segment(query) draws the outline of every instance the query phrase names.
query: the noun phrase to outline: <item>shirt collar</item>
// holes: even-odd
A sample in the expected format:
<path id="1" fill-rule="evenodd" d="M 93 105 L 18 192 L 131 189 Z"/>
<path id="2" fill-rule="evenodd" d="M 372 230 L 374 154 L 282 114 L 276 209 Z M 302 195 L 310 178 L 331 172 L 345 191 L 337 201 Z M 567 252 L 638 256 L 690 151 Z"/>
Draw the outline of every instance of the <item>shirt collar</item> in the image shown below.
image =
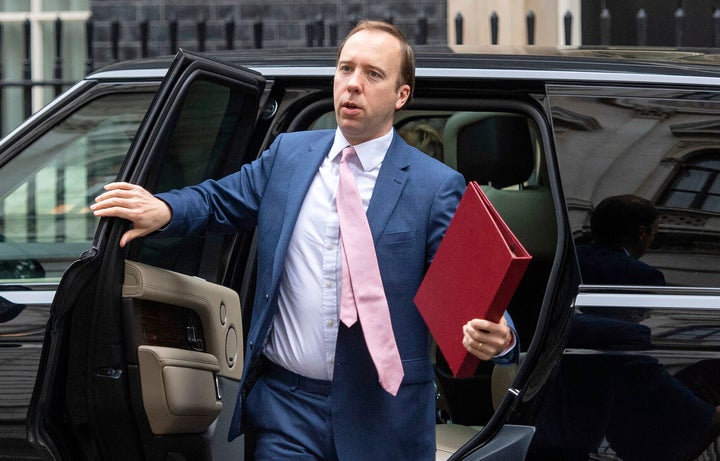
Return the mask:
<path id="1" fill-rule="evenodd" d="M 391 129 L 388 133 L 380 137 L 354 146 L 363 171 L 369 171 L 379 166 L 383 161 L 392 141 L 395 129 Z M 342 149 L 350 145 L 341 132 L 340 129 L 336 129 L 334 141 L 328 155 L 332 161 L 339 159 Z"/>

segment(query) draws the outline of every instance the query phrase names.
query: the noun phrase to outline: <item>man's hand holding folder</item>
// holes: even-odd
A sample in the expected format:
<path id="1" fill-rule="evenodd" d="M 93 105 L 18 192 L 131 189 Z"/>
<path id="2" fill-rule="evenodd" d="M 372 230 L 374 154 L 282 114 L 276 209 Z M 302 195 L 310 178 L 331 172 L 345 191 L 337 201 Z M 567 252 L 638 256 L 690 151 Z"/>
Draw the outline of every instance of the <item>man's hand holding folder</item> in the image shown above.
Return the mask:
<path id="1" fill-rule="evenodd" d="M 481 360 L 488 361 L 510 352 L 512 347 L 516 342 L 513 336 L 513 332 L 504 316 L 498 322 L 494 322 L 484 319 L 475 318 L 467 322 L 462 328 L 463 335 L 462 344 L 465 349 Z"/>
<path id="2" fill-rule="evenodd" d="M 504 320 L 503 315 L 530 261 L 531 257 L 501 218 L 476 182 L 470 182 L 464 195 L 419 289 L 415 298 L 415 302 L 456 378 L 472 376 L 478 363 L 478 357 L 469 353 L 463 345 L 463 328 L 473 328 L 467 323 L 472 319 L 484 319 L 496 324 Z"/>

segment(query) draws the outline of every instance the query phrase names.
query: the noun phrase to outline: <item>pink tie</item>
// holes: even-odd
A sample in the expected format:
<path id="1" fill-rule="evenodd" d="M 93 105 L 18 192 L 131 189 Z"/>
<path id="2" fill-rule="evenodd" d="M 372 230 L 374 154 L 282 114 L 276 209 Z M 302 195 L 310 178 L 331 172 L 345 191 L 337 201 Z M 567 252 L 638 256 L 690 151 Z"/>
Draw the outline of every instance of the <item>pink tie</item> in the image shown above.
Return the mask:
<path id="1" fill-rule="evenodd" d="M 343 149 L 339 171 L 339 182 L 336 201 L 343 249 L 340 318 L 345 325 L 350 327 L 359 319 L 369 351 L 378 373 L 381 386 L 392 395 L 396 395 L 404 374 L 391 323 L 390 314 L 381 279 L 371 232 L 354 177 L 347 164 L 348 158 L 356 155 L 355 149 L 350 146 Z"/>

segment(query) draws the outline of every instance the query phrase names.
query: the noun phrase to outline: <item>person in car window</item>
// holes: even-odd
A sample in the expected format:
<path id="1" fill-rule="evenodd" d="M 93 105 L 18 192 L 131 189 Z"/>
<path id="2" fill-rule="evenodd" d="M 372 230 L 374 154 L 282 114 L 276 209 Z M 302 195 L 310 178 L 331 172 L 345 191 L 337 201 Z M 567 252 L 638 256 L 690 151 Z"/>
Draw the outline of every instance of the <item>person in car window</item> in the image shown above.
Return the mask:
<path id="1" fill-rule="evenodd" d="M 639 260 L 645 254 L 653 241 L 658 228 L 658 215 L 654 206 L 647 200 L 635 195 L 627 194 L 604 198 L 595 208 L 591 216 L 592 243 L 578 246 L 577 251 L 583 282 L 587 284 L 654 285 L 665 285 L 664 275 L 657 269 Z"/>
<path id="2" fill-rule="evenodd" d="M 563 356 L 554 385 L 545 403 L 530 451 L 532 460 L 588 460 L 605 439 L 622 460 L 694 460 L 720 434 L 720 409 L 703 400 L 654 358 L 639 352 L 653 348 L 650 328 L 642 322 L 650 316 L 648 309 L 622 309 L 614 307 L 584 308 L 573 317 L 567 347 L 579 350 L 607 351 L 602 354 L 567 354 Z M 664 275 L 657 269 L 639 260 L 651 245 L 658 228 L 658 213 L 651 202 L 641 197 L 627 194 L 604 198 L 595 208 L 591 216 L 592 243 L 576 247 L 583 284 L 618 285 L 665 285 Z M 612 351 L 638 351 L 634 353 L 613 354 Z"/>
<path id="3" fill-rule="evenodd" d="M 432 125 L 424 121 L 411 121 L 402 126 L 397 132 L 408 144 L 419 149 L 421 151 L 440 161 L 443 161 L 444 153 L 444 146 L 442 136 Z"/>
<path id="4" fill-rule="evenodd" d="M 255 444 L 255 459 L 430 460 L 435 458 L 435 398 L 432 367 L 429 357 L 428 331 L 412 300 L 466 187 L 462 175 L 406 144 L 393 130 L 393 114 L 410 100 L 414 84 L 414 55 L 407 41 L 395 25 L 367 20 L 356 25 L 339 48 L 334 84 L 334 102 L 338 129 L 281 134 L 258 159 L 225 178 L 154 196 L 140 187 L 125 183 L 111 183 L 92 207 L 96 216 L 126 218 L 135 225 L 121 237 L 120 245 L 161 229 L 163 235 L 239 231 L 258 225 L 257 284 L 242 380 L 229 438 L 248 432 Z M 349 161 L 370 227 L 403 374 L 397 388 L 385 389 L 379 382 L 379 373 L 369 353 L 363 317 L 349 327 L 339 320 L 342 273 L 341 234 L 335 198 L 340 174 L 340 153 L 351 145 L 358 156 Z M 504 350 L 514 342 L 512 329 L 505 320 L 486 325 L 480 338 L 488 355 L 498 362 L 514 361 L 517 352 Z M 352 280 L 355 292 L 370 285 L 366 280 Z"/>

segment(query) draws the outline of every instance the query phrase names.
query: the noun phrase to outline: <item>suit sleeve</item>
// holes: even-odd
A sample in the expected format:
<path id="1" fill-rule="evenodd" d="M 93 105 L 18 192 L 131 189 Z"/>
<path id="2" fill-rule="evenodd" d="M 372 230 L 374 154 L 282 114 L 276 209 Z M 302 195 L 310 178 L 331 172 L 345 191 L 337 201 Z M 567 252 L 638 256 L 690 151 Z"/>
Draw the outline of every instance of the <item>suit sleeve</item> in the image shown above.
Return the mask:
<path id="1" fill-rule="evenodd" d="M 258 159 L 244 166 L 238 171 L 218 180 L 209 179 L 199 184 L 163 193 L 156 194 L 156 196 L 167 203 L 172 211 L 172 219 L 162 232 L 165 236 L 186 235 L 200 235 L 214 233 L 231 233 L 246 230 L 256 224 L 261 201 L 276 158 L 281 137 L 280 135 Z"/>
<path id="2" fill-rule="evenodd" d="M 504 354 L 496 357 L 491 360 L 496 364 L 503 365 L 507 365 L 519 362 L 520 340 L 516 329 L 513 321 L 509 313 L 505 312 L 504 316 L 512 332 L 515 342 L 512 348 Z"/>
<path id="3" fill-rule="evenodd" d="M 466 187 L 464 177 L 456 172 L 452 173 L 441 184 L 437 190 L 433 202 L 428 225 L 428 237 L 426 251 L 426 269 L 432 261 L 439 245 L 455 212 Z"/>

